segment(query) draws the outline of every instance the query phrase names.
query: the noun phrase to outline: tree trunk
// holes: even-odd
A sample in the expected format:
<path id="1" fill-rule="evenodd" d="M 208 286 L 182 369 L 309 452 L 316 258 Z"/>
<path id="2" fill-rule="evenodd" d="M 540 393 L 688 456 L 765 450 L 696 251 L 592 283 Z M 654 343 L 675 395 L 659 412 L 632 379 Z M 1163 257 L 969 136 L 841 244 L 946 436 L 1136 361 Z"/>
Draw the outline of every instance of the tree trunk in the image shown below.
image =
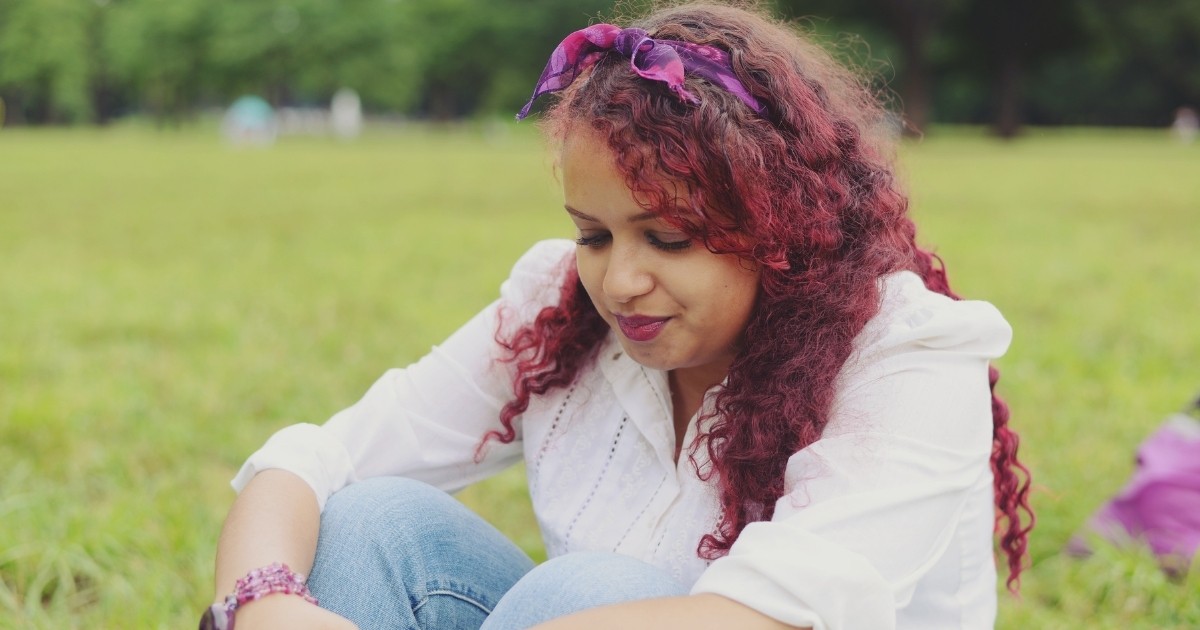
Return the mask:
<path id="1" fill-rule="evenodd" d="M 995 90 L 996 112 L 992 131 L 1001 138 L 1010 139 L 1017 136 L 1020 132 L 1022 124 L 1021 106 L 1022 102 L 1022 70 L 1020 60 L 1017 55 L 1010 52 L 1001 59 L 996 78 Z"/>
<path id="2" fill-rule="evenodd" d="M 0 101 L 3 101 L 3 117 L 0 121 L 0 126 L 19 126 L 26 123 L 24 112 L 24 105 L 22 95 L 19 90 L 15 89 L 0 93 Z"/>
<path id="3" fill-rule="evenodd" d="M 1025 63 L 1024 46 L 1031 27 L 1029 15 L 1033 12 L 1027 1 L 1011 0 L 992 5 L 997 13 L 993 25 L 992 57 L 993 77 L 993 103 L 994 107 L 993 132 L 1001 138 L 1010 139 L 1020 134 L 1022 122 L 1022 81 Z"/>
<path id="4" fill-rule="evenodd" d="M 96 123 L 101 126 L 109 124 L 116 114 L 116 94 L 105 77 L 102 76 L 92 84 L 90 92 L 92 108 Z"/>
<path id="5" fill-rule="evenodd" d="M 906 124 L 904 131 L 906 135 L 921 135 L 929 124 L 932 114 L 931 80 L 929 64 L 925 49 L 926 34 L 921 34 L 903 43 L 906 57 L 905 80 L 901 90 Z"/>
<path id="6" fill-rule="evenodd" d="M 932 82 L 927 49 L 927 43 L 934 29 L 939 14 L 936 0 L 887 0 L 886 4 L 893 31 L 899 40 L 904 57 L 903 74 L 904 79 L 900 90 L 903 101 L 905 124 L 904 131 L 906 135 L 920 135 L 930 122 L 932 115 Z"/>
<path id="7" fill-rule="evenodd" d="M 428 114 L 433 121 L 438 122 L 446 122 L 452 119 L 455 113 L 455 101 L 452 89 L 440 82 L 436 82 L 430 86 L 427 94 Z"/>

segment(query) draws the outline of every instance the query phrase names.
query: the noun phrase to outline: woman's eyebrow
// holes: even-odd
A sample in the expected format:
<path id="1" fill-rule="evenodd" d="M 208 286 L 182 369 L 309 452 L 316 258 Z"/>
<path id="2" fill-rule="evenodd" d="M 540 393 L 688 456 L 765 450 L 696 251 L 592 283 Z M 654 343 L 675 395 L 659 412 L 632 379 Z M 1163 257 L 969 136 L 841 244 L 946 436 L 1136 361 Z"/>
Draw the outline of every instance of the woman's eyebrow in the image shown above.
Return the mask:
<path id="1" fill-rule="evenodd" d="M 564 205 L 564 209 L 571 215 L 583 220 L 593 222 L 599 222 L 598 219 L 577 210 L 568 205 Z"/>
<path id="2" fill-rule="evenodd" d="M 591 216 L 577 210 L 568 205 L 564 205 L 564 209 L 570 214 L 582 220 L 598 223 L 602 222 Z M 633 223 L 648 220 L 658 219 L 657 214 L 647 211 L 628 218 L 626 222 Z"/>

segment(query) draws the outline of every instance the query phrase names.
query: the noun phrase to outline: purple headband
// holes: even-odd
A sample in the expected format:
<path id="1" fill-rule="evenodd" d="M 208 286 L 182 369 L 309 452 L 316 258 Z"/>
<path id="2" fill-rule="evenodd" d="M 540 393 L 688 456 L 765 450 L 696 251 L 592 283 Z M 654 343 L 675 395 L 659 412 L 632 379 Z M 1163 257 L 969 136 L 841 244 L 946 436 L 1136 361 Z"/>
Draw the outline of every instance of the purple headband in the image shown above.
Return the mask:
<path id="1" fill-rule="evenodd" d="M 652 39 L 645 30 L 638 28 L 623 29 L 610 24 L 597 24 L 570 34 L 556 47 L 536 85 L 532 96 L 516 116 L 518 121 L 526 117 L 534 101 L 543 94 L 561 90 L 569 86 L 581 73 L 595 64 L 606 51 L 614 50 L 629 58 L 633 72 L 644 78 L 665 83 L 681 102 L 699 103 L 699 99 L 682 87 L 686 70 L 730 91 L 759 115 L 765 114 L 765 108 L 747 90 L 733 72 L 728 54 L 716 47 L 673 40 Z"/>

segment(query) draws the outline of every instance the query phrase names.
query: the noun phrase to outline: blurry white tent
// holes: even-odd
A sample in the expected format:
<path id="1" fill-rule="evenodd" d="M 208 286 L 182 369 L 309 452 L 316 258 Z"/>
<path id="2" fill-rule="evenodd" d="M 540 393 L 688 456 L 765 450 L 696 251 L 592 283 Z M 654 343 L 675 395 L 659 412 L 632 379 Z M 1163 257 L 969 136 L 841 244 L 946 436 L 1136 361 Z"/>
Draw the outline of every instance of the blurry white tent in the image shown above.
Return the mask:
<path id="1" fill-rule="evenodd" d="M 360 98 L 354 90 L 347 88 L 341 88 L 334 95 L 331 102 L 331 110 L 330 121 L 334 135 L 342 139 L 352 139 L 358 136 L 361 132 L 363 124 L 363 116 Z"/>
<path id="2" fill-rule="evenodd" d="M 1192 143 L 1200 132 L 1200 116 L 1194 108 L 1184 106 L 1177 108 L 1171 130 L 1173 134 L 1179 142 L 1186 144 Z"/>

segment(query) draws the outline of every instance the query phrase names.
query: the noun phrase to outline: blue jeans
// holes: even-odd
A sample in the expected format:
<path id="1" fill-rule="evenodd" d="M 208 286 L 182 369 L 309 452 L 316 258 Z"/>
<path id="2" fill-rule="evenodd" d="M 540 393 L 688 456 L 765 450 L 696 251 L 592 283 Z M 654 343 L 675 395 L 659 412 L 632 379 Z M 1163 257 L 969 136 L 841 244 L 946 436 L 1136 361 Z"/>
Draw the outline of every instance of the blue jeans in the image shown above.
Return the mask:
<path id="1" fill-rule="evenodd" d="M 323 512 L 316 559 L 307 584 L 322 606 L 352 620 L 364 630 L 382 629 L 427 630 L 472 629 L 517 630 L 591 607 L 655 597 L 684 595 L 688 589 L 657 568 L 627 556 L 604 552 L 573 553 L 554 558 L 538 566 L 503 535 L 448 494 L 420 482 L 399 478 L 375 478 L 350 485 L 332 496 Z"/>

